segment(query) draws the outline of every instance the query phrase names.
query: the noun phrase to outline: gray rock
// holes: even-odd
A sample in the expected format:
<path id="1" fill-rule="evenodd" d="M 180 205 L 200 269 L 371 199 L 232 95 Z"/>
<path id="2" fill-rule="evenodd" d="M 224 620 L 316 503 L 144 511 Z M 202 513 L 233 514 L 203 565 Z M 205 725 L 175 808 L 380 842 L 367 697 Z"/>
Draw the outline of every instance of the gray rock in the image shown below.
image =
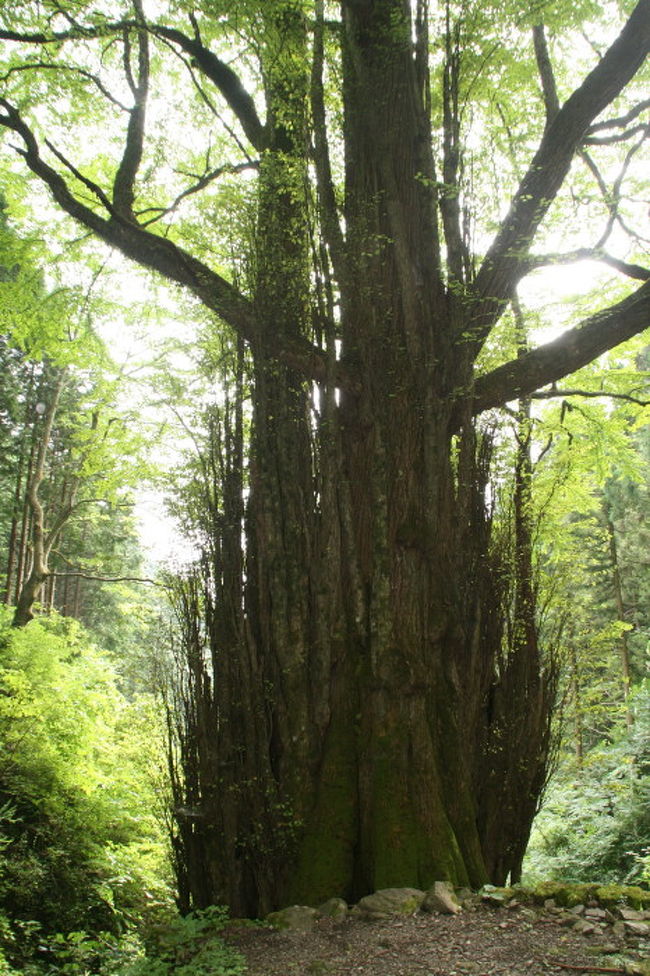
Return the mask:
<path id="1" fill-rule="evenodd" d="M 346 918 L 349 910 L 346 902 L 340 898 L 333 897 L 329 899 L 323 904 L 318 907 L 318 913 L 325 917 L 331 918 L 338 921 Z"/>
<path id="2" fill-rule="evenodd" d="M 602 955 L 615 955 L 618 951 L 618 947 L 615 943 L 611 942 L 605 942 L 600 945 L 594 948 L 598 953 Z"/>
<path id="3" fill-rule="evenodd" d="M 437 881 L 434 885 L 426 894 L 421 906 L 422 910 L 430 913 L 449 914 L 457 914 L 463 910 L 457 899 L 452 886 L 448 882 Z"/>
<path id="4" fill-rule="evenodd" d="M 584 914 L 586 918 L 591 920 L 600 921 L 606 921 L 608 918 L 608 913 L 604 909 L 598 908 L 587 908 Z"/>
<path id="5" fill-rule="evenodd" d="M 623 923 L 626 934 L 630 934 L 636 936 L 650 936 L 650 924 L 643 922 L 629 920 L 625 920 Z"/>
<path id="6" fill-rule="evenodd" d="M 459 902 L 462 904 L 467 901 L 469 903 L 474 903 L 478 900 L 478 895 L 468 887 L 462 887 L 454 891 Z"/>
<path id="7" fill-rule="evenodd" d="M 629 908 L 619 908 L 617 913 L 621 919 L 629 921 L 643 921 L 645 917 L 645 912 L 643 912 Z"/>
<path id="8" fill-rule="evenodd" d="M 584 919 L 578 919 L 573 926 L 573 930 L 579 933 L 584 935 L 588 935 L 593 933 L 598 930 L 595 924 L 589 922 Z"/>
<path id="9" fill-rule="evenodd" d="M 278 929 L 300 932 L 309 931 L 313 928 L 315 920 L 319 914 L 317 909 L 306 906 L 294 905 L 272 913 L 266 916 L 266 921 Z"/>
<path id="10" fill-rule="evenodd" d="M 576 917 L 570 914 L 566 914 L 559 918 L 558 924 L 563 927 L 573 927 L 577 924 Z"/>
<path id="11" fill-rule="evenodd" d="M 513 897 L 511 889 L 505 888 L 499 888 L 495 886 L 487 884 L 481 888 L 479 894 L 482 902 L 497 906 L 504 906 Z"/>
<path id="12" fill-rule="evenodd" d="M 418 911 L 425 897 L 425 893 L 419 889 L 407 888 L 389 888 L 377 891 L 362 898 L 354 908 L 352 913 L 369 916 L 380 917 L 395 915 L 409 915 Z"/>

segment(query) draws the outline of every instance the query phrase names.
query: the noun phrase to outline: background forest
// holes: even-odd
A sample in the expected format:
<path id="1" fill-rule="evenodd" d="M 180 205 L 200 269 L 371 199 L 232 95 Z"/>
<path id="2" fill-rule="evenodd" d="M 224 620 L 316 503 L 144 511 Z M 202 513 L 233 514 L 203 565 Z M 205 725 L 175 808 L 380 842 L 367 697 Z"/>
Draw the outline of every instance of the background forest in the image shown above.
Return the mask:
<path id="1" fill-rule="evenodd" d="M 229 321 L 245 314 L 230 293 L 211 306 L 195 282 L 189 296 L 125 265 L 130 245 L 89 239 L 61 217 L 13 158 L 18 135 L 32 148 L 6 100 L 0 175 L 0 974 L 237 974 L 242 961 L 216 939 L 229 907 L 244 914 L 265 906 L 264 878 L 238 880 L 242 902 L 214 908 L 216 881 L 207 875 L 200 814 L 210 799 L 206 768 L 216 751 L 210 730 L 235 730 L 218 746 L 254 780 L 244 743 L 261 734 L 237 694 L 227 722 L 217 687 L 237 688 L 237 671 L 227 671 L 227 648 L 304 641 L 301 563 L 315 556 L 290 548 L 322 543 L 325 564 L 338 544 L 361 575 L 364 563 L 339 538 L 322 540 L 294 492 L 308 478 L 319 514 L 330 512 L 332 486 L 344 483 L 334 417 L 345 415 L 347 361 L 334 350 L 347 342 L 344 281 L 337 279 L 337 235 L 323 197 L 323 117 L 333 131 L 344 113 L 333 24 L 338 5 L 277 2 L 291 37 L 297 12 L 307 25 L 305 46 L 286 51 L 264 17 L 264 38 L 252 41 L 259 5 L 219 3 L 220 17 L 178 3 L 151 33 L 166 51 L 178 44 L 177 70 L 189 70 L 212 128 L 202 157 L 191 146 L 156 144 L 146 174 L 130 153 L 147 75 L 161 67 L 146 51 L 143 7 L 136 1 L 115 35 L 133 104 L 123 156 L 112 133 L 95 156 L 69 138 L 73 126 L 92 123 L 94 96 L 119 88 L 113 40 L 102 50 L 108 81 L 92 74 L 87 51 L 67 76 L 64 38 L 46 56 L 29 51 L 31 4 L 2 7 L 2 89 L 54 137 L 78 150 L 84 171 L 57 155 L 81 200 L 110 208 L 97 188 L 114 178 L 117 196 L 150 195 L 137 220 L 182 215 L 156 238 L 210 263 L 253 304 L 309 305 L 310 338 L 328 358 L 328 375 L 296 380 L 293 359 L 278 372 L 257 349 L 269 340 L 244 335 Z M 455 491 L 468 473 L 482 514 L 467 523 L 486 548 L 466 551 L 486 562 L 503 615 L 489 694 L 510 701 L 495 742 L 520 749 L 532 766 L 538 751 L 541 798 L 523 866 L 523 878 L 650 884 L 650 358 L 647 333 L 641 332 L 556 382 L 487 408 L 448 438 Z M 436 148 L 445 158 L 444 184 L 462 189 L 437 201 L 447 239 L 445 281 L 451 297 L 474 286 L 480 256 L 529 154 L 534 124 L 522 109 L 533 85 L 546 131 L 554 94 L 573 91 L 575 72 L 621 28 L 631 4 L 541 5 L 557 75 L 545 73 L 541 12 L 533 11 L 537 42 L 516 59 L 504 40 L 513 23 L 528 37 L 530 24 L 505 11 L 491 28 L 458 3 L 440 9 L 442 44 L 430 39 L 433 94 L 439 71 L 444 94 Z M 618 108 L 618 135 L 579 149 L 582 162 L 545 226 L 551 276 L 516 289 L 475 362 L 479 380 L 579 320 L 592 321 L 604 297 L 626 299 L 620 277 L 647 281 L 647 184 L 641 159 L 646 154 L 649 104 L 641 99 L 645 67 Z M 259 799 L 241 772 L 241 804 L 263 813 L 247 856 L 269 870 L 293 851 L 307 819 L 278 793 Z M 108 15 L 99 4 L 44 4 L 41 28 L 86 41 Z M 511 667 L 524 627 L 550 717 L 524 745 L 530 676 L 519 685 Z M 231 45 L 232 62 L 279 133 L 280 148 L 254 130 L 255 110 L 208 59 L 204 45 Z M 323 571 L 309 640 L 336 659 L 336 648 L 319 629 L 334 619 Z M 306 177 L 292 156 L 304 136 L 322 196 L 295 216 Z M 289 276 L 305 295 L 283 295 L 264 256 L 274 237 L 283 244 Z M 334 137 L 330 149 L 332 208 L 356 192 Z M 278 596 L 275 544 L 286 560 L 284 632 L 259 610 Z M 296 138 L 295 92 L 309 76 L 310 134 Z M 196 73 L 202 65 L 223 102 L 216 109 Z M 373 642 L 383 622 L 370 601 L 363 608 Z M 573 237 L 586 227 L 598 246 L 579 254 Z M 38 114 L 73 107 L 61 130 Z M 179 182 L 172 202 L 164 202 L 163 167 Z M 274 411 L 295 426 L 295 440 L 282 438 Z M 565 263 L 590 257 L 585 275 L 566 274 Z M 295 349 L 279 314 L 277 344 Z M 411 551 L 420 525 L 400 525 Z M 500 101 L 485 64 L 502 76 Z M 176 27 L 184 16 L 193 27 L 192 42 Z M 262 528 L 273 541 L 267 554 L 258 551 Z M 236 625 L 246 617 L 254 634 L 243 638 Z M 286 170 L 279 175 L 268 161 L 275 151 Z M 279 184 L 283 212 L 271 213 Z M 58 68 L 53 90 L 41 81 Z M 233 821 L 243 812 L 221 801 Z M 505 870 L 516 880 L 518 854 Z M 576 64 L 561 61 L 567 50 L 576 51 Z"/>

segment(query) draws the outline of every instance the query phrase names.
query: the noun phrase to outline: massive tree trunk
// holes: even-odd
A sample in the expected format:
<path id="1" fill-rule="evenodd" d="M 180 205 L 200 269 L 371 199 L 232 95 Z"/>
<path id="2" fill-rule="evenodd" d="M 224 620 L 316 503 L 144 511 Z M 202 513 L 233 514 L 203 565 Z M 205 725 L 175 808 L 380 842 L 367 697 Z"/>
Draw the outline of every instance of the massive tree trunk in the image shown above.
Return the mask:
<path id="1" fill-rule="evenodd" d="M 450 367 L 448 356 L 453 313 L 445 299 L 440 277 L 427 106 L 422 97 L 425 81 L 412 57 L 408 13 L 386 4 L 344 6 L 344 94 L 346 114 L 346 208 L 347 248 L 342 299 L 342 342 L 346 357 L 362 378 L 361 393 L 343 393 L 340 415 L 340 473 L 349 510 L 348 541 L 339 571 L 347 633 L 342 672 L 334 677 L 332 713 L 323 748 L 335 754 L 306 830 L 311 833 L 305 859 L 303 898 L 314 880 L 313 863 L 321 865 L 319 895 L 338 890 L 353 894 L 405 881 L 423 885 L 441 876 L 476 884 L 486 879 L 475 823 L 468 758 L 460 743 L 468 731 L 462 670 L 472 652 L 467 639 L 464 582 L 457 574 L 465 500 L 458 497 L 451 461 L 450 403 L 446 393 L 462 381 L 462 356 Z M 347 798 L 343 818 L 336 808 L 339 791 Z M 341 789 L 342 762 L 348 780 Z"/>
<path id="2" fill-rule="evenodd" d="M 172 771 L 177 823 L 175 842 L 184 904 L 228 903 L 235 914 L 259 914 L 289 901 L 318 902 L 334 894 L 352 899 L 380 886 L 429 884 L 440 878 L 475 885 L 517 874 L 548 758 L 548 715 L 552 696 L 535 633 L 525 452 L 517 471 L 515 543 L 508 584 L 493 545 L 486 499 L 490 441 L 476 426 L 477 414 L 554 382 L 645 326 L 650 304 L 649 283 L 559 339 L 475 378 L 475 359 L 531 264 L 530 245 L 591 123 L 633 76 L 650 46 L 649 0 L 640 0 L 620 37 L 562 107 L 552 107 L 540 146 L 476 275 L 460 213 L 459 34 L 447 29 L 442 103 L 442 172 L 434 171 L 429 99 L 427 9 L 425 0 L 343 0 L 333 69 L 342 75 L 344 176 L 342 216 L 332 180 L 323 99 L 325 4 L 315 0 L 310 77 L 304 5 L 274 0 L 256 16 L 254 46 L 260 52 L 267 110 L 264 124 L 235 72 L 210 50 L 193 12 L 189 35 L 166 24 L 146 25 L 139 3 L 132 21 L 83 28 L 84 44 L 106 33 L 125 45 L 126 77 L 133 98 L 122 157 L 110 189 L 81 176 L 98 205 L 90 208 L 57 166 L 63 157 L 44 158 L 34 133 L 10 101 L 1 101 L 0 122 L 22 139 L 21 155 L 65 210 L 110 245 L 188 289 L 238 335 L 236 393 L 214 417 L 204 481 L 205 554 L 199 571 L 178 598 L 184 668 L 175 717 Z M 145 104 L 150 84 L 148 47 L 157 38 L 178 49 L 205 83 L 222 95 L 259 158 L 258 205 L 248 287 L 242 292 L 168 236 L 153 234 L 134 205 L 145 144 Z M 74 42 L 81 29 L 76 25 L 57 34 L 0 31 L 0 36 L 33 44 Z M 250 391 L 251 439 L 244 435 L 243 387 Z M 503 626 L 508 603 L 516 619 L 508 642 Z M 210 183 L 208 172 L 171 205 Z M 310 199 L 310 151 L 318 196 Z"/>
<path id="3" fill-rule="evenodd" d="M 360 390 L 339 393 L 323 383 L 317 416 L 310 411 L 312 392 L 295 370 L 276 362 L 277 338 L 289 330 L 306 336 L 309 323 L 301 111 L 282 92 L 284 126 L 269 129 L 267 157 L 262 162 L 256 286 L 260 331 L 252 343 L 253 425 L 246 553 L 245 624 L 234 604 L 237 639 L 229 646 L 218 638 L 211 677 L 196 681 L 191 695 L 214 700 L 218 715 L 209 749 L 216 765 L 207 777 L 227 791 L 220 801 L 232 813 L 231 833 L 220 816 L 220 840 L 210 841 L 213 818 L 183 823 L 190 852 L 203 830 L 210 863 L 224 868 L 218 888 L 205 888 L 205 869 L 197 874 L 193 895 L 197 901 L 224 899 L 235 911 L 255 914 L 289 901 L 318 902 L 336 893 L 350 899 L 377 888 L 403 884 L 426 886 L 441 878 L 475 886 L 508 873 L 516 864 L 482 848 L 475 767 L 490 762 L 490 722 L 484 715 L 501 639 L 497 587 L 490 575 L 489 520 L 485 507 L 486 452 L 466 410 L 459 435 L 452 392 L 472 382 L 461 303 L 442 286 L 424 71 L 412 57 L 409 19 L 394 25 L 394 3 L 345 6 L 346 209 L 347 247 L 339 263 L 341 306 L 338 330 L 346 366 L 361 378 Z M 243 736 L 241 712 L 257 727 Z M 246 701 L 233 691 L 232 664 Z M 189 765 L 201 768 L 207 758 L 196 753 Z M 269 116 L 278 94 L 270 80 Z M 294 95 L 305 81 L 292 77 L 289 84 Z M 238 769 L 239 785 L 220 770 Z"/>

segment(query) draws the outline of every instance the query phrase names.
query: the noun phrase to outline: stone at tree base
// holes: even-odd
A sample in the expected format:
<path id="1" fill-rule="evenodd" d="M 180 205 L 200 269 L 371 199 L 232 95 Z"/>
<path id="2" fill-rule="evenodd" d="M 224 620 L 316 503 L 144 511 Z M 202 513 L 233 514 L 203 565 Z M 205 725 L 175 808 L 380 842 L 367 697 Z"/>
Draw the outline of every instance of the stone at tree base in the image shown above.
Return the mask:
<path id="1" fill-rule="evenodd" d="M 370 895 L 364 896 L 352 910 L 355 915 L 363 915 L 376 918 L 394 915 L 409 915 L 418 911 L 425 897 L 425 893 L 419 889 L 409 888 L 389 888 L 379 890 Z"/>
<path id="2" fill-rule="evenodd" d="M 347 917 L 349 910 L 347 902 L 340 898 L 333 897 L 327 900 L 326 902 L 319 906 L 317 910 L 320 915 L 326 917 L 339 921 L 343 920 Z"/>
<path id="3" fill-rule="evenodd" d="M 434 885 L 426 894 L 421 906 L 422 910 L 429 913 L 450 914 L 456 914 L 463 910 L 457 899 L 452 886 L 448 882 L 436 881 Z"/>
<path id="4" fill-rule="evenodd" d="M 486 883 L 481 889 L 479 893 L 481 900 L 485 903 L 500 906 L 507 904 L 515 893 L 513 888 L 507 887 L 497 887 Z"/>
<path id="5" fill-rule="evenodd" d="M 455 895 L 458 901 L 461 905 L 464 908 L 476 906 L 480 901 L 480 897 L 479 893 L 467 887 L 462 887 L 455 890 Z"/>
<path id="6" fill-rule="evenodd" d="M 313 928 L 315 920 L 319 913 L 317 909 L 306 906 L 294 905 L 272 913 L 266 916 L 266 921 L 278 929 L 300 932 L 309 931 Z"/>
<path id="7" fill-rule="evenodd" d="M 644 921 L 646 917 L 646 913 L 634 909 L 624 908 L 617 909 L 617 913 L 621 919 L 629 921 Z"/>
<path id="8" fill-rule="evenodd" d="M 571 915 L 566 915 L 559 918 L 558 923 L 560 926 L 567 927 L 574 927 L 577 923 L 576 917 Z"/>
<path id="9" fill-rule="evenodd" d="M 574 931 L 584 935 L 591 934 L 597 930 L 597 925 L 589 922 L 585 919 L 578 919 L 572 926 Z"/>
<path id="10" fill-rule="evenodd" d="M 605 909 L 599 908 L 587 908 L 584 913 L 585 918 L 594 921 L 613 921 L 614 919 L 613 915 Z"/>

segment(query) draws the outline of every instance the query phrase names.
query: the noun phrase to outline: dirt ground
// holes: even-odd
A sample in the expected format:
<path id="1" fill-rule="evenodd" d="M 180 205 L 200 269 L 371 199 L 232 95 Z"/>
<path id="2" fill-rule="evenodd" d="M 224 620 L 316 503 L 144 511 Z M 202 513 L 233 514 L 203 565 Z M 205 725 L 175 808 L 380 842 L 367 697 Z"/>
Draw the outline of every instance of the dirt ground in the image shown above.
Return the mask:
<path id="1" fill-rule="evenodd" d="M 309 932 L 285 932 L 266 927 L 233 929 L 227 939 L 241 950 L 248 964 L 248 976 L 471 976 L 567 976 L 571 973 L 616 974 L 643 972 L 644 960 L 650 959 L 650 939 L 616 932 L 613 925 L 604 922 L 583 933 L 575 916 L 557 909 L 499 908 L 480 904 L 457 915 L 417 915 L 369 921 L 351 916 L 340 922 L 321 918 Z"/>

